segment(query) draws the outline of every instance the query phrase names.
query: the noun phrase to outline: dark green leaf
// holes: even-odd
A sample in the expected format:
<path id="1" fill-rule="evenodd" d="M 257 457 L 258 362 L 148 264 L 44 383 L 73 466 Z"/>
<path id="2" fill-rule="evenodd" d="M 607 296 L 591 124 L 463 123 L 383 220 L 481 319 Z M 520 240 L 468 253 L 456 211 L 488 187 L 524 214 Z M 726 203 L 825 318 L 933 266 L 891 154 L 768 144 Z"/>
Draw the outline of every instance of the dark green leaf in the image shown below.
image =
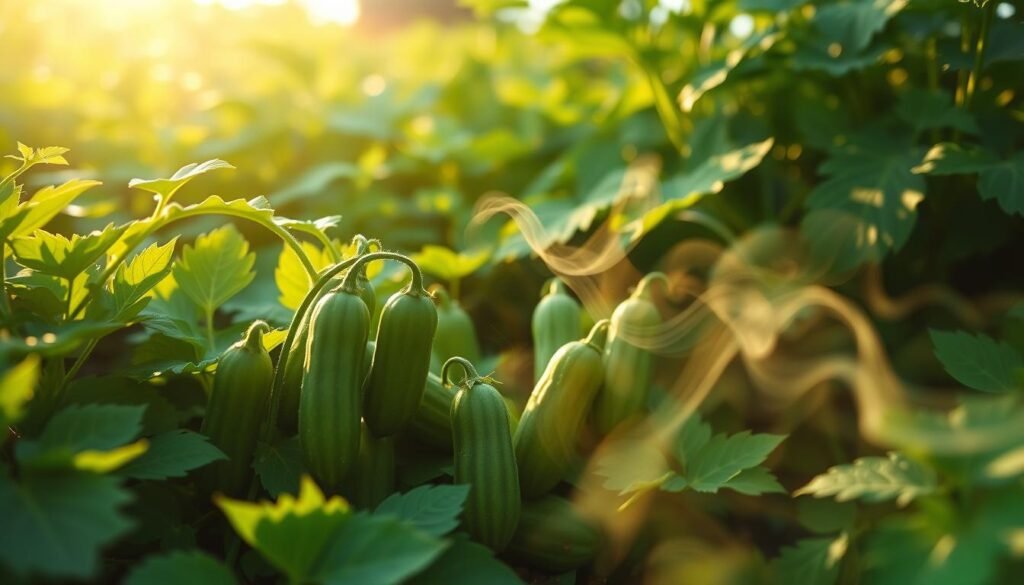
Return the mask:
<path id="1" fill-rule="evenodd" d="M 393 516 L 408 523 L 427 534 L 435 536 L 443 536 L 458 526 L 464 502 L 469 492 L 469 485 L 431 485 L 427 484 L 416 488 L 404 494 L 394 493 L 379 505 L 374 513 L 375 516 Z"/>
<path id="2" fill-rule="evenodd" d="M 513 570 L 495 558 L 489 549 L 462 536 L 457 535 L 444 553 L 424 571 L 418 574 L 409 581 L 409 585 L 432 585 L 436 584 L 455 585 L 477 585 L 483 583 L 490 585 L 521 585 L 523 582 Z"/>
<path id="3" fill-rule="evenodd" d="M 966 332 L 946 332 L 931 330 L 929 332 L 937 357 L 951 376 L 964 385 L 977 390 L 989 392 L 1010 392 L 1021 388 L 1016 373 L 1024 367 L 1024 357 L 1006 343 L 1001 343 L 981 334 L 974 336 Z"/>
<path id="4" fill-rule="evenodd" d="M 227 459 L 226 455 L 208 441 L 205 436 L 186 429 L 181 429 L 154 436 L 149 439 L 149 447 L 145 454 L 131 462 L 121 469 L 119 474 L 136 479 L 160 480 L 172 477 L 183 477 L 190 471 L 217 460 Z"/>
<path id="5" fill-rule="evenodd" d="M 298 437 L 291 437 L 280 441 L 270 446 L 259 445 L 253 466 L 260 479 L 262 485 L 273 498 L 285 493 L 297 494 L 300 486 L 300 479 L 303 472 L 302 455 Z"/>
<path id="6" fill-rule="evenodd" d="M 771 563 L 779 583 L 797 583 L 809 585 L 833 585 L 837 582 L 839 574 L 839 565 L 846 552 L 848 545 L 848 537 L 844 533 L 836 538 L 813 538 L 800 540 L 795 546 L 783 548 L 781 555 Z"/>
<path id="7" fill-rule="evenodd" d="M 314 577 L 316 581 L 325 585 L 391 585 L 400 583 L 429 565 L 440 556 L 448 544 L 430 536 L 393 517 L 368 516 L 360 514 L 352 517 L 338 529 L 322 555 Z"/>
<path id="8" fill-rule="evenodd" d="M 179 584 L 200 585 L 234 585 L 237 581 L 229 568 L 220 561 L 201 551 L 179 551 L 171 553 L 147 557 L 142 563 L 133 569 L 125 579 L 125 585 L 162 585 Z"/>

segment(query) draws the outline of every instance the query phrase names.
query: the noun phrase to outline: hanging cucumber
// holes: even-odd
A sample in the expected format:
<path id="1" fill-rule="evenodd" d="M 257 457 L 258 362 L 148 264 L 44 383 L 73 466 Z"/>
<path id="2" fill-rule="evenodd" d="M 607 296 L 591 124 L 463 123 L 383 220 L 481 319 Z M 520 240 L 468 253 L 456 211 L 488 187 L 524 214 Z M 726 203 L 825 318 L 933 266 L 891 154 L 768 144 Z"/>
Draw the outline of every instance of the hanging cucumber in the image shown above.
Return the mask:
<path id="1" fill-rule="evenodd" d="M 534 389 L 520 418 L 514 438 L 521 487 L 524 498 L 536 498 L 551 490 L 559 483 L 570 468 L 576 455 L 576 445 L 581 428 L 604 377 L 602 358 L 609 322 L 601 319 L 591 330 L 585 340 L 568 342 L 555 353 Z"/>
<path id="2" fill-rule="evenodd" d="M 661 316 L 650 296 L 651 283 L 656 279 L 666 283 L 666 275 L 655 271 L 641 279 L 631 296 L 617 306 L 610 320 L 609 337 L 604 355 L 605 373 L 604 384 L 596 396 L 593 408 L 593 420 L 598 434 L 607 434 L 620 424 L 642 414 L 647 403 L 653 372 L 653 355 L 650 350 L 638 346 L 632 339 L 645 335 L 661 323 Z"/>
<path id="3" fill-rule="evenodd" d="M 208 491 L 217 491 L 236 497 L 244 494 L 249 484 L 252 472 L 251 464 L 263 420 L 266 414 L 273 377 L 273 365 L 262 341 L 263 335 L 271 330 L 264 321 L 256 321 L 250 326 L 243 339 L 226 350 L 219 360 L 201 430 L 211 442 L 228 456 L 228 460 L 215 462 L 203 470 L 201 482 Z"/>
<path id="4" fill-rule="evenodd" d="M 451 406 L 455 393 L 443 385 L 439 376 L 429 372 L 419 406 L 408 425 L 406 429 L 407 436 L 415 441 L 440 450 L 451 451 L 452 447 Z"/>
<path id="5" fill-rule="evenodd" d="M 395 447 L 393 438 L 375 438 L 369 432 L 364 422 L 361 426 L 361 438 L 358 457 L 351 477 L 350 500 L 359 509 L 372 510 L 389 495 L 395 491 Z"/>
<path id="6" fill-rule="evenodd" d="M 534 381 L 539 380 L 552 356 L 565 344 L 578 339 L 580 335 L 582 310 L 577 300 L 568 294 L 568 290 L 564 283 L 556 277 L 547 282 L 541 299 L 533 312 L 531 326 L 534 348 Z"/>
<path id="7" fill-rule="evenodd" d="M 451 357 L 460 356 L 475 364 L 480 358 L 480 350 L 473 323 L 470 317 L 457 301 L 450 298 L 443 286 L 435 285 L 430 288 L 432 293 L 437 300 L 437 326 L 433 342 L 433 351 L 441 365 Z"/>
<path id="8" fill-rule="evenodd" d="M 462 524 L 473 538 L 496 551 L 502 550 L 511 538 L 517 526 L 521 504 L 515 452 L 513 448 L 507 408 L 501 394 L 483 378 L 479 376 L 471 363 L 459 356 L 447 360 L 442 368 L 442 381 L 447 385 L 450 368 L 454 365 L 462 366 L 466 376 L 460 383 L 451 407 L 452 439 L 454 451 L 454 483 L 470 485 L 470 490 L 462 513 Z"/>
<path id="9" fill-rule="evenodd" d="M 362 396 L 363 376 L 370 318 L 368 308 L 347 278 L 339 287 L 324 295 L 314 308 L 311 315 L 299 408 L 298 429 L 305 465 L 325 490 L 337 491 L 355 464 L 360 445 L 360 405 Z"/>

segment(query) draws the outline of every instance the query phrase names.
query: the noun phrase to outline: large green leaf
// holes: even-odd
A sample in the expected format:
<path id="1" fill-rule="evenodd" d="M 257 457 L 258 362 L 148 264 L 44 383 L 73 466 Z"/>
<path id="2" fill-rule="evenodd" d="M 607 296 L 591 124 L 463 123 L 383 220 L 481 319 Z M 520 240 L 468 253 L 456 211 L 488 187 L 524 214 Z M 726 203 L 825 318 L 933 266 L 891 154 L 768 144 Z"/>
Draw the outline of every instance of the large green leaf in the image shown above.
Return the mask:
<path id="1" fill-rule="evenodd" d="M 100 549 L 129 530 L 132 523 L 119 510 L 132 499 L 129 492 L 118 487 L 119 479 L 84 473 L 25 475 L 18 484 L 6 477 L 0 477 L 0 514 L 5 519 L 0 525 L 0 561 L 16 574 L 35 574 L 58 578 L 89 579 L 98 571 Z"/>
<path id="2" fill-rule="evenodd" d="M 249 252 L 249 244 L 233 225 L 229 224 L 197 238 L 193 246 L 185 246 L 180 261 L 175 264 L 172 271 L 175 281 L 184 293 L 207 315 L 211 314 L 226 301 L 246 287 L 256 277 L 253 268 L 255 261 L 255 254 Z"/>
<path id="3" fill-rule="evenodd" d="M 314 580 L 325 585 L 396 585 L 428 566 L 445 550 L 447 543 L 430 536 L 393 517 L 379 517 L 360 514 L 352 517 L 343 524 L 323 552 Z"/>
<path id="4" fill-rule="evenodd" d="M 436 584 L 455 585 L 476 585 L 482 583 L 489 585 L 520 585 L 524 583 L 512 569 L 497 559 L 489 549 L 462 536 L 457 535 L 447 549 L 425 570 L 417 574 L 409 581 L 410 585 L 432 585 Z"/>
<path id="5" fill-rule="evenodd" d="M 149 447 L 146 453 L 128 464 L 119 471 L 122 475 L 136 479 L 159 480 L 175 477 L 183 477 L 190 471 L 218 460 L 227 459 L 226 455 L 215 446 L 204 436 L 186 429 L 180 429 L 157 435 L 149 439 Z"/>
<path id="6" fill-rule="evenodd" d="M 996 200 L 1005 213 L 1024 215 L 1024 153 L 1019 153 L 1007 159 L 1001 159 L 994 153 L 978 146 L 949 143 L 940 143 L 930 149 L 920 164 L 913 169 L 915 173 L 938 175 L 963 174 L 979 174 L 978 191 L 984 200 Z"/>
<path id="7" fill-rule="evenodd" d="M 153 193 L 167 203 L 179 189 L 198 176 L 217 169 L 233 169 L 234 167 L 225 161 L 217 159 L 213 159 L 200 163 L 192 163 L 179 168 L 170 178 L 148 179 L 132 179 L 129 183 L 129 187 L 136 188 Z"/>
<path id="8" fill-rule="evenodd" d="M 44 226 L 79 196 L 87 190 L 101 184 L 97 181 L 78 179 L 72 179 L 59 186 L 49 186 L 38 191 L 26 201 L 18 205 L 17 209 L 7 216 L 0 218 L 0 238 L 14 238 L 28 234 L 35 230 Z"/>
<path id="9" fill-rule="evenodd" d="M 937 357 L 951 376 L 961 383 L 973 389 L 989 392 L 1009 392 L 1019 390 L 1022 384 L 1018 374 L 1024 367 L 1024 357 L 1008 344 L 996 341 L 984 335 L 972 335 L 966 332 L 944 332 L 932 330 L 929 332 Z"/>
<path id="10" fill-rule="evenodd" d="M 95 231 L 83 236 L 74 233 L 70 239 L 58 234 L 52 234 L 43 230 L 35 230 L 32 235 L 15 238 L 11 245 L 19 264 L 39 272 L 71 280 L 95 263 L 121 236 L 128 226 L 115 227 L 111 224 L 101 230 Z"/>

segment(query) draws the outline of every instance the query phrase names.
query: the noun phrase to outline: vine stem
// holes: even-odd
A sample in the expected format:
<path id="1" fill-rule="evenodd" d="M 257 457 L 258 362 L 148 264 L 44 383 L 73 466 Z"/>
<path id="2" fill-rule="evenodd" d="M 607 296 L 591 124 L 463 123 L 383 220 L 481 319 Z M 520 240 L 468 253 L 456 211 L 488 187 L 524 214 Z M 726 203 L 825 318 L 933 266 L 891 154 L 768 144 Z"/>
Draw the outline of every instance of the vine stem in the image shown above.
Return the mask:
<path id="1" fill-rule="evenodd" d="M 966 88 L 963 105 L 965 110 L 970 110 L 973 99 L 981 72 L 984 65 L 984 59 L 988 44 L 987 39 L 993 18 L 996 3 L 994 0 L 988 2 L 983 9 L 983 13 L 981 19 L 981 23 L 976 42 L 975 54 L 975 58 L 973 66 L 968 78 Z"/>
<path id="2" fill-rule="evenodd" d="M 456 364 L 462 366 L 467 376 L 461 383 L 471 387 L 475 381 L 480 379 L 478 372 L 470 361 L 463 357 L 455 356 L 448 359 L 443 365 L 440 374 L 442 384 L 447 386 L 449 383 L 448 375 L 451 366 Z"/>
<path id="3" fill-rule="evenodd" d="M 429 292 L 425 290 L 423 280 L 422 272 L 417 264 L 410 258 L 404 255 L 392 252 L 380 251 L 365 254 L 356 258 L 352 269 L 344 278 L 342 286 L 348 289 L 353 289 L 357 286 L 355 280 L 363 266 L 371 261 L 380 260 L 395 260 L 404 263 L 410 270 L 412 278 L 406 292 L 410 294 L 431 296 Z"/>

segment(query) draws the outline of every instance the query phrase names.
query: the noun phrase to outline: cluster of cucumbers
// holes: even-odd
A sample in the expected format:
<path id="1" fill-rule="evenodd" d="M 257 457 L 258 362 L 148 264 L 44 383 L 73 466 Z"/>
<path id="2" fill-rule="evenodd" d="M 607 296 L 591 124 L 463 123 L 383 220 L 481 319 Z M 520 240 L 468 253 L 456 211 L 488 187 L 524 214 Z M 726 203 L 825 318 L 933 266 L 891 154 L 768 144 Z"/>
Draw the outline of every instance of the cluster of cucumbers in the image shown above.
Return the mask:
<path id="1" fill-rule="evenodd" d="M 304 466 L 324 490 L 345 495 L 356 508 L 373 508 L 396 489 L 396 438 L 453 455 L 453 483 L 471 485 L 462 516 L 462 528 L 480 543 L 539 570 L 564 571 L 582 567 L 594 559 L 602 540 L 601 531 L 568 500 L 552 493 L 577 462 L 579 433 L 587 422 L 601 435 L 643 414 L 652 368 L 652 354 L 636 341 L 658 326 L 660 316 L 649 295 L 649 283 L 658 273 L 645 277 L 630 298 L 619 305 L 610 320 L 599 320 L 581 340 L 583 310 L 560 280 L 550 280 L 532 319 L 537 382 L 522 413 L 474 368 L 482 356 L 470 316 L 440 287 L 427 291 L 417 266 L 403 255 L 372 251 L 375 242 L 356 236 L 357 257 L 326 272 L 298 310 L 276 370 L 261 339 L 271 328 L 258 321 L 219 359 L 202 431 L 230 457 L 206 468 L 201 480 L 206 489 L 244 498 L 253 485 L 251 465 L 258 441 L 270 434 L 298 435 Z M 392 295 L 380 310 L 375 338 L 369 336 L 377 299 L 366 273 L 367 262 L 381 258 L 406 262 L 413 275 L 409 285 Z"/>

